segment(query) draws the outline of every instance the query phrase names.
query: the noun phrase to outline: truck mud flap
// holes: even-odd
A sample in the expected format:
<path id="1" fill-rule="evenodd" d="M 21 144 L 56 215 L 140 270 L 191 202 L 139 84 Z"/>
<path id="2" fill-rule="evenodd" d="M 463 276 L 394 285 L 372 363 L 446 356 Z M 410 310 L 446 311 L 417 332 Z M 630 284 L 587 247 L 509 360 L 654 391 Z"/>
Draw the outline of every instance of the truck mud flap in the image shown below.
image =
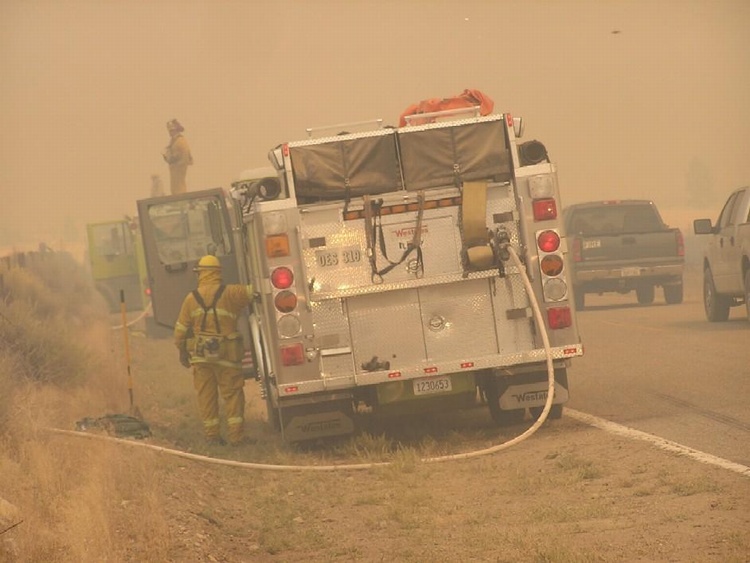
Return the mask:
<path id="1" fill-rule="evenodd" d="M 315 404 L 308 404 L 283 407 L 280 410 L 283 440 L 290 443 L 351 434 L 355 431 L 352 404 L 350 400 L 341 400 Z"/>
<path id="2" fill-rule="evenodd" d="M 548 392 L 547 373 L 541 374 L 531 374 L 517 377 L 506 381 L 507 386 L 502 389 L 499 398 L 499 406 L 501 410 L 512 410 L 529 408 L 542 407 L 546 404 Z M 562 404 L 567 402 L 569 398 L 566 370 L 556 369 L 553 404 Z"/>

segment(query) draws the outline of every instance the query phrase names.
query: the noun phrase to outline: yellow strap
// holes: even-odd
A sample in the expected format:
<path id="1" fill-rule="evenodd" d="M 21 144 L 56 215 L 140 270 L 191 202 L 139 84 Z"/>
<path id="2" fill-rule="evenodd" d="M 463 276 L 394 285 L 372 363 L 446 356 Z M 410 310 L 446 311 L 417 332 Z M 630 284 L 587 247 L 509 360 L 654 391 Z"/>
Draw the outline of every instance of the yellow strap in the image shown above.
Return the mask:
<path id="1" fill-rule="evenodd" d="M 486 223 L 486 203 L 487 181 L 474 181 L 472 182 L 464 182 L 463 186 L 462 201 L 462 226 L 464 241 L 464 245 L 468 247 L 488 244 L 487 228 Z"/>

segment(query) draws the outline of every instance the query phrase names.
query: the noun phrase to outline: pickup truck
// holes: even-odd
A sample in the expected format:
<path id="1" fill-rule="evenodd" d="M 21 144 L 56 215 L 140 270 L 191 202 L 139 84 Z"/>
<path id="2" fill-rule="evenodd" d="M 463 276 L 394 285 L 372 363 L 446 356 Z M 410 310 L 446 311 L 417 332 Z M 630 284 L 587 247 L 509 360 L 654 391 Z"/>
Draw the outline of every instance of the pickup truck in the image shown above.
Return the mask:
<path id="1" fill-rule="evenodd" d="M 715 225 L 708 219 L 695 219 L 693 232 L 697 235 L 709 235 L 703 259 L 703 292 L 705 315 L 710 322 L 727 321 L 731 307 L 745 303 L 748 320 L 750 320 L 750 187 L 743 187 L 733 192 L 728 198 Z"/>
<path id="2" fill-rule="evenodd" d="M 571 277 L 576 306 L 579 311 L 585 307 L 585 295 L 589 293 L 602 294 L 606 292 L 628 293 L 635 290 L 639 304 L 651 304 L 654 300 L 656 286 L 662 286 L 666 304 L 682 303 L 683 297 L 684 246 L 683 236 L 679 228 L 671 228 L 664 223 L 655 205 L 651 200 L 623 200 L 587 202 L 570 205 L 564 211 L 564 223 L 568 239 L 568 248 L 572 256 L 572 268 Z"/>

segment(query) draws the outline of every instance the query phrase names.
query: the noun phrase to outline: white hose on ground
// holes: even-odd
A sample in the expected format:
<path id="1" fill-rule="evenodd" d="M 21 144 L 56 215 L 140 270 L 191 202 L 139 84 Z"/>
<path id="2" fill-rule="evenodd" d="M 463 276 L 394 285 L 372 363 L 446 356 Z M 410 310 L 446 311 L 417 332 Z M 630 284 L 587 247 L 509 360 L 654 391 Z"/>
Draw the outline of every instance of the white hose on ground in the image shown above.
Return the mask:
<path id="1" fill-rule="evenodd" d="M 525 288 L 530 300 L 537 326 L 541 333 L 545 351 L 548 376 L 548 387 L 547 398 L 543 411 L 536 421 L 523 433 L 503 443 L 487 448 L 470 452 L 420 459 L 425 463 L 432 463 L 473 458 L 490 454 L 506 449 L 523 441 L 536 432 L 545 421 L 552 406 L 554 391 L 554 369 L 546 326 L 532 287 L 522 263 L 515 250 L 509 244 L 507 248 L 514 263 L 521 275 Z M 284 465 L 237 461 L 200 455 L 141 442 L 82 432 L 57 429 L 50 429 L 53 433 L 105 440 L 149 449 L 175 456 L 215 464 L 250 469 L 285 471 L 333 471 L 369 469 L 391 465 L 393 462 L 376 462 L 353 464 L 315 465 Z"/>
<path id="2" fill-rule="evenodd" d="M 119 330 L 124 328 L 125 326 L 128 327 L 132 326 L 146 316 L 151 310 L 152 305 L 150 300 L 149 303 L 142 313 L 137 317 L 131 321 L 124 325 L 123 324 L 113 325 L 111 327 L 112 330 Z"/>

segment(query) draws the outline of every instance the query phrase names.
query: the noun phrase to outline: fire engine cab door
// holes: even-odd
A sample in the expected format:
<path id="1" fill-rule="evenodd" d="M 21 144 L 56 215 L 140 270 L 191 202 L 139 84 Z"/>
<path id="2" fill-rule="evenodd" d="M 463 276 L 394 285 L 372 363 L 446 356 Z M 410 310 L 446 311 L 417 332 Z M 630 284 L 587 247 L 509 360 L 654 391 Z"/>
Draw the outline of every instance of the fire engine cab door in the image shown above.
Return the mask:
<path id="1" fill-rule="evenodd" d="M 185 296 L 196 287 L 197 278 L 193 270 L 200 258 L 207 254 L 215 254 L 222 264 L 222 277 L 225 284 L 240 283 L 238 271 L 237 248 L 233 239 L 229 211 L 221 188 L 207 190 L 137 201 L 153 309 L 154 320 L 160 325 L 173 327 Z"/>

